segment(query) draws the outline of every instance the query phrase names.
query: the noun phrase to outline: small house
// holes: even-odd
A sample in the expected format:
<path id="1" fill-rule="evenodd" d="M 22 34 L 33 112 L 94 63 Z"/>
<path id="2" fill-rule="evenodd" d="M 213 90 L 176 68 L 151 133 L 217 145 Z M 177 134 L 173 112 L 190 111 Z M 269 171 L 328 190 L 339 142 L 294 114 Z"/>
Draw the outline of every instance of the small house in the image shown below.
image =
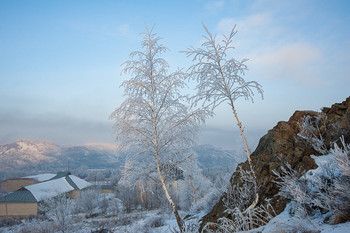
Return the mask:
<path id="1" fill-rule="evenodd" d="M 23 187 L 48 180 L 55 176 L 57 174 L 51 174 L 47 173 L 45 174 L 41 174 L 37 175 L 29 176 L 18 178 L 14 178 L 5 180 L 0 183 L 0 190 L 8 192 L 13 192 Z"/>
<path id="2" fill-rule="evenodd" d="M 91 184 L 73 175 L 68 172 L 61 172 L 57 174 L 57 175 L 46 181 L 30 185 L 23 187 L 15 191 L 0 199 L 0 217 L 25 217 L 29 215 L 38 215 L 38 203 L 54 197 L 59 196 L 63 194 L 68 194 L 72 199 L 79 194 L 80 190 L 84 189 L 92 185 Z"/>

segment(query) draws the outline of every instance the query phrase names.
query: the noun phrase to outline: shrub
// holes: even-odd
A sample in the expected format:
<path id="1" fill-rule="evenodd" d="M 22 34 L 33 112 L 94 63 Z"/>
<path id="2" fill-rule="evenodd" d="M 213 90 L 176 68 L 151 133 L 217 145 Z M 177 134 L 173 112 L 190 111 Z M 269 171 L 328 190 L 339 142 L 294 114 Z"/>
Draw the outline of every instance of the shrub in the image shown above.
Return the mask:
<path id="1" fill-rule="evenodd" d="M 235 185 L 229 186 L 224 196 L 223 200 L 226 210 L 227 217 L 223 217 L 218 219 L 217 223 L 210 222 L 205 225 L 202 232 L 223 232 L 221 233 L 231 232 L 248 231 L 255 228 L 268 223 L 270 219 L 272 219 L 275 213 L 271 205 L 263 206 L 252 206 L 251 202 L 254 202 L 255 198 L 256 184 L 253 175 L 251 171 L 246 171 L 238 167 L 241 179 L 241 183 Z"/>
<path id="2" fill-rule="evenodd" d="M 344 142 L 344 138 L 339 138 L 342 146 L 341 148 L 335 143 L 333 149 L 329 149 L 329 154 L 322 157 L 315 157 L 317 164 L 317 160 L 323 160 L 323 164 L 319 162 L 319 168 L 314 171 L 310 171 L 302 176 L 301 177 L 297 176 L 297 172 L 295 171 L 287 164 L 286 167 L 282 167 L 282 173 L 274 172 L 279 179 L 277 183 L 280 188 L 279 195 L 296 202 L 295 213 L 299 218 L 303 218 L 312 213 L 314 209 L 319 209 L 325 212 L 330 211 L 333 215 L 329 219 L 330 224 L 335 224 L 350 220 L 350 163 L 349 159 L 350 153 L 350 145 Z"/>
<path id="3" fill-rule="evenodd" d="M 145 227 L 148 228 L 155 228 L 159 227 L 164 226 L 165 222 L 163 218 L 160 216 L 157 216 L 153 217 L 146 219 L 146 222 Z"/>
<path id="4" fill-rule="evenodd" d="M 17 219 L 9 217 L 8 219 L 2 218 L 4 219 L 0 219 L 0 227 L 11 226 L 20 224 L 22 222 L 18 219 Z"/>

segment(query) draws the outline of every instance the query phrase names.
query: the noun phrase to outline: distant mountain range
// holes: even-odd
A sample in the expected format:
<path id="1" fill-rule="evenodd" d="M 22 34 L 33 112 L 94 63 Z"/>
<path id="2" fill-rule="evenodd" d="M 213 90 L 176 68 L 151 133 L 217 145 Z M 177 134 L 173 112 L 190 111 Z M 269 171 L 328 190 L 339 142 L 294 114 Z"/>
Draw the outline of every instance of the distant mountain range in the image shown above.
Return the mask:
<path id="1" fill-rule="evenodd" d="M 63 146 L 45 141 L 22 140 L 10 144 L 0 145 L 0 180 L 14 176 L 25 175 L 47 172 L 55 173 L 55 172 L 68 169 L 73 170 L 100 169 L 105 168 L 109 169 L 118 168 L 124 165 L 125 159 L 125 154 L 120 151 L 118 146 L 114 144 L 102 143 L 93 143 L 81 145 Z M 243 158 L 239 156 L 232 151 L 225 150 L 208 145 L 201 145 L 194 148 L 198 155 L 199 164 L 202 169 L 228 169 L 232 170 Z"/>

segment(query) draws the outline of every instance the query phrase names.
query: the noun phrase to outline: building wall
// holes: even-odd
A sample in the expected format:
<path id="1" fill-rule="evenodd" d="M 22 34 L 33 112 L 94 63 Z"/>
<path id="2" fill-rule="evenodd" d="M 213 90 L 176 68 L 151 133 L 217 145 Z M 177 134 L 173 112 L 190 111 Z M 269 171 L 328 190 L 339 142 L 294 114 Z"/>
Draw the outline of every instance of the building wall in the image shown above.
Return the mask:
<path id="1" fill-rule="evenodd" d="M 113 190 L 111 189 L 106 189 L 108 188 L 105 189 L 101 189 L 101 194 L 109 193 L 113 193 Z"/>
<path id="2" fill-rule="evenodd" d="M 24 218 L 30 215 L 37 215 L 37 203 L 0 203 L 0 218 L 3 218 L 7 216 L 10 217 L 19 217 Z"/>
<path id="3" fill-rule="evenodd" d="M 74 198 L 78 196 L 79 196 L 80 192 L 80 190 L 74 190 L 70 192 L 69 196 L 70 198 Z"/>
<path id="4" fill-rule="evenodd" d="M 32 184 L 37 183 L 37 181 L 33 179 L 27 178 L 18 178 L 14 179 L 9 179 L 2 182 L 1 181 L 0 188 L 0 189 L 9 192 L 13 192 L 21 188 L 22 187 L 27 186 Z"/>

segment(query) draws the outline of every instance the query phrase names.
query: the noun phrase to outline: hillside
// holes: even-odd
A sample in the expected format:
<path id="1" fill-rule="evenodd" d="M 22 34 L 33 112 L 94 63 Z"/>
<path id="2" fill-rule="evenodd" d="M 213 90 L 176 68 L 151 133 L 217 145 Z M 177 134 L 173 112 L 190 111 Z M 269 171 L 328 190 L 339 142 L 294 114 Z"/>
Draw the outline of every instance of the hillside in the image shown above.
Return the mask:
<path id="1" fill-rule="evenodd" d="M 70 146 L 63 146 L 55 144 L 51 142 L 44 141 L 22 140 L 10 144 L 0 145 L 0 173 L 2 178 L 8 178 L 13 176 L 33 174 L 43 172 L 49 172 L 54 173 L 61 170 L 72 169 L 70 170 L 93 168 L 111 168 L 119 166 L 123 161 L 119 160 L 118 148 L 116 145 L 104 144 L 93 144 Z"/>
<path id="2" fill-rule="evenodd" d="M 105 168 L 109 169 L 118 168 L 124 165 L 125 159 L 125 154 L 119 151 L 118 145 L 103 143 L 91 143 L 82 145 L 64 146 L 45 141 L 22 140 L 10 144 L 0 145 L 0 177 L 3 179 L 19 176 L 34 174 L 42 172 L 49 172 L 53 173 L 62 170 L 69 169 L 73 171 L 75 170 L 98 169 Z M 203 169 L 209 169 L 210 171 L 221 169 L 232 171 L 242 159 L 233 152 L 214 147 L 210 145 L 204 145 L 193 148 L 198 154 L 199 165 Z"/>
<path id="3" fill-rule="evenodd" d="M 280 172 L 282 165 L 289 163 L 292 168 L 297 171 L 299 176 L 309 170 L 318 168 L 311 155 L 320 155 L 311 145 L 307 143 L 298 136 L 299 130 L 298 122 L 300 122 L 303 116 L 307 115 L 316 116 L 318 113 L 311 111 L 296 111 L 287 122 L 281 121 L 265 135 L 260 140 L 256 149 L 251 156 L 255 172 L 257 176 L 257 180 L 259 197 L 259 204 L 265 205 L 267 201 L 272 205 L 277 214 L 281 213 L 289 201 L 278 195 L 279 189 L 276 183 L 277 177 L 273 174 L 273 170 Z M 330 108 L 326 107 L 321 110 L 325 117 L 325 122 L 320 129 L 320 133 L 324 139 L 325 145 L 331 145 L 335 142 L 339 142 L 339 137 L 343 135 L 346 142 L 350 142 L 350 96 L 344 102 L 333 104 Z M 219 218 L 227 215 L 223 201 L 225 197 L 223 195 L 219 201 L 210 212 L 203 218 L 202 227 L 208 222 L 215 222 Z M 232 176 L 231 181 L 231 186 L 241 183 L 241 178 L 237 170 Z M 244 170 L 249 170 L 249 164 L 246 162 L 240 164 Z"/>

